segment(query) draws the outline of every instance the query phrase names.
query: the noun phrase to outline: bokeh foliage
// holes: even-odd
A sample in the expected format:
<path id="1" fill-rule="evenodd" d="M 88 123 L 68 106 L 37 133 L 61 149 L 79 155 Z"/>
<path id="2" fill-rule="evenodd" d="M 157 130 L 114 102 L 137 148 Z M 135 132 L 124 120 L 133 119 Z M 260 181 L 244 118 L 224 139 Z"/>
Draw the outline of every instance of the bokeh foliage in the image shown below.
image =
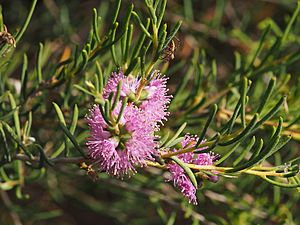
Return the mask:
<path id="1" fill-rule="evenodd" d="M 152 38 L 155 32 L 146 26 L 152 26 L 147 18 L 155 19 L 143 1 L 121 1 L 119 15 L 114 14 L 119 1 L 38 1 L 28 28 L 24 34 L 20 32 L 31 4 L 23 1 L 1 1 L 4 23 L 10 32 L 16 37 L 17 47 L 4 46 L 0 63 L 1 125 L 1 155 L 2 159 L 1 174 L 1 223 L 6 224 L 21 221 L 26 224 L 118 224 L 299 224 L 299 194 L 297 189 L 284 189 L 270 184 L 257 177 L 245 175 L 233 179 L 222 177 L 217 184 L 207 183 L 198 191 L 199 206 L 192 206 L 177 193 L 170 184 L 163 182 L 168 178 L 168 174 L 156 168 L 149 168 L 124 181 L 111 178 L 102 173 L 96 183 L 75 163 L 61 163 L 51 166 L 51 160 L 59 156 L 78 157 L 84 149 L 84 143 L 88 135 L 88 129 L 84 117 L 94 102 L 101 102 L 100 92 L 111 71 L 122 70 L 126 73 L 145 74 L 154 67 L 170 77 L 169 88 L 174 98 L 170 106 L 171 115 L 161 132 L 162 137 L 168 133 L 172 136 L 181 125 L 186 122 L 185 132 L 201 135 L 211 141 L 218 140 L 217 131 L 223 138 L 213 150 L 223 156 L 230 150 L 236 150 L 224 161 L 223 166 L 237 165 L 240 160 L 249 161 L 247 149 L 259 146 L 259 139 L 264 140 L 266 149 L 274 133 L 281 115 L 282 121 L 281 141 L 285 143 L 288 136 L 292 138 L 279 152 L 272 155 L 264 162 L 265 166 L 287 164 L 277 170 L 287 170 L 290 161 L 299 157 L 300 124 L 299 103 L 300 86 L 299 71 L 299 14 L 296 1 L 230 1 L 222 0 L 202 2 L 188 0 L 168 2 L 164 18 L 158 12 L 158 23 L 163 32 L 157 33 L 157 47 Z M 179 41 L 174 60 L 166 63 L 158 58 L 179 27 L 182 20 L 181 28 L 176 36 Z M 271 112 L 272 116 L 243 134 L 236 143 L 226 144 L 227 135 L 235 137 L 250 123 L 255 112 L 260 113 L 260 119 Z M 39 156 L 41 161 L 27 166 L 13 154 L 5 154 L 9 152 L 18 153 L 19 149 L 27 155 Z M 216 102 L 218 108 L 211 123 L 207 123 Z M 163 0 L 157 7 L 163 9 Z M 208 128 L 203 132 L 206 123 Z M 300 182 L 295 178 L 294 183 Z M 249 137 L 244 139 L 246 133 Z"/>

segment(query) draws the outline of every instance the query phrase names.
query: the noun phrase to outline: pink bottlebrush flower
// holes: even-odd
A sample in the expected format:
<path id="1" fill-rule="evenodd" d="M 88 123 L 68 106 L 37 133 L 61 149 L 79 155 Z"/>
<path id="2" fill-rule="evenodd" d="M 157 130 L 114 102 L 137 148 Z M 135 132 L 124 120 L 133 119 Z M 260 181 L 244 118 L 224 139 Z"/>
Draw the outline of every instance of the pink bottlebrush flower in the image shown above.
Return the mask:
<path id="1" fill-rule="evenodd" d="M 167 111 L 167 106 L 170 102 L 171 96 L 167 95 L 168 90 L 166 86 L 167 78 L 163 76 L 156 71 L 151 75 L 149 82 L 142 87 L 139 86 L 143 83 L 141 79 L 130 76 L 125 76 L 122 72 L 118 73 L 113 73 L 109 79 L 103 93 L 104 98 L 107 98 L 111 92 L 115 93 L 119 82 L 122 81 L 121 90 L 121 98 L 126 96 L 145 113 L 149 120 L 153 121 L 156 123 L 166 119 L 169 114 Z M 140 88 L 142 89 L 140 93 L 138 93 Z"/>
<path id="2" fill-rule="evenodd" d="M 197 154 L 196 158 L 193 161 L 194 164 L 199 165 L 212 165 L 215 160 L 216 160 L 216 156 L 211 152 L 209 153 L 205 153 Z"/>
<path id="3" fill-rule="evenodd" d="M 182 193 L 184 196 L 188 198 L 190 203 L 197 204 L 196 191 L 196 189 L 183 169 L 175 163 L 171 163 L 167 165 L 167 167 L 171 173 L 171 177 L 169 181 L 173 181 L 173 185 L 179 189 Z M 187 153 L 179 155 L 178 154 L 178 158 L 179 158 L 186 163 L 190 163 L 192 160 L 192 153 Z"/>
<path id="4" fill-rule="evenodd" d="M 122 83 L 120 96 L 124 97 L 128 96 L 132 96 L 136 94 L 136 90 L 137 90 L 139 84 L 139 80 L 138 79 L 133 77 L 134 76 L 126 76 L 122 73 L 124 72 L 118 72 L 120 73 L 113 72 L 111 76 L 109 78 L 105 87 L 103 91 L 103 96 L 106 100 L 107 98 L 111 92 L 116 93 L 118 84 L 121 80 Z"/>
<path id="5" fill-rule="evenodd" d="M 197 204 L 196 191 L 196 187 L 194 186 L 185 172 L 180 166 L 173 162 L 167 165 L 167 167 L 171 173 L 171 177 L 169 181 L 173 181 L 174 186 L 178 188 L 182 193 L 184 196 L 188 198 L 190 203 Z M 192 152 L 187 152 L 189 153 L 185 153 L 177 155 L 177 157 L 181 160 L 186 163 L 191 163 L 197 165 L 212 165 L 215 160 L 216 160 L 216 156 L 212 153 L 205 153 L 195 154 Z M 187 134 L 182 142 L 181 141 L 182 148 L 187 147 L 187 146 L 192 147 L 197 143 L 198 139 L 197 137 L 194 137 Z M 203 150 L 207 148 L 205 148 L 200 148 L 196 150 Z"/>
<path id="6" fill-rule="evenodd" d="M 166 118 L 169 114 L 169 112 L 167 112 L 168 104 L 170 103 L 171 97 L 170 95 L 167 95 L 168 90 L 166 86 L 167 80 L 168 78 L 155 71 L 151 76 L 151 80 L 148 85 L 144 89 L 146 97 L 143 100 L 140 106 L 153 120 L 158 122 L 162 122 L 162 120 L 166 120 Z"/>
<path id="7" fill-rule="evenodd" d="M 151 154 L 155 154 L 154 129 L 153 124 L 149 123 L 143 113 L 135 106 L 129 103 L 125 108 L 121 119 L 118 126 L 119 131 L 117 132 L 111 129 L 104 120 L 100 111 L 99 106 L 94 106 L 90 112 L 90 114 L 87 118 L 88 124 L 90 128 L 90 136 L 87 142 L 88 152 L 91 159 L 99 166 L 100 170 L 106 171 L 107 173 L 118 177 L 122 177 L 126 174 L 136 173 L 135 166 L 146 166 L 146 160 L 153 160 Z M 118 104 L 113 113 L 115 116 L 119 114 L 121 104 Z"/>

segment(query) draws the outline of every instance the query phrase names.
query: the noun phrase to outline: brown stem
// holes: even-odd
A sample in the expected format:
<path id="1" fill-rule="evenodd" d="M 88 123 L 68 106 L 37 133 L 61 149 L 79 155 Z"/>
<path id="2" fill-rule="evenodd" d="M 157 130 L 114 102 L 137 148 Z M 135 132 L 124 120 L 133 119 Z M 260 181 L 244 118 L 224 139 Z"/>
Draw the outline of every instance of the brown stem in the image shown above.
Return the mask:
<path id="1" fill-rule="evenodd" d="M 85 161 L 87 160 L 82 157 L 59 157 L 61 158 L 48 159 L 51 163 L 56 164 L 66 163 L 71 164 L 77 164 Z M 26 161 L 34 163 L 38 163 L 40 160 L 40 158 L 38 157 L 34 157 L 31 159 L 26 155 L 22 154 L 18 154 L 14 156 L 13 159 L 17 160 Z"/>
<path id="2" fill-rule="evenodd" d="M 9 211 L 10 214 L 13 221 L 14 225 L 22 225 L 22 223 L 20 219 L 18 214 L 14 211 L 13 210 L 13 206 L 14 208 L 13 204 L 10 199 L 7 193 L 8 192 L 6 192 L 2 190 L 0 190 L 0 195 L 4 204 Z"/>

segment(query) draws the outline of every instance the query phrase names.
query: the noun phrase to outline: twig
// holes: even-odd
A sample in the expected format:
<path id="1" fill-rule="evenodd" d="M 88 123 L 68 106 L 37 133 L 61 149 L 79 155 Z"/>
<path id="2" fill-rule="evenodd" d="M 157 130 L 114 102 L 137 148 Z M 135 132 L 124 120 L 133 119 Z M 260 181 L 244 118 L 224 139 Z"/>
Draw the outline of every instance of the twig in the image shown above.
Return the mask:
<path id="1" fill-rule="evenodd" d="M 268 176 L 279 177 L 286 177 L 284 176 L 288 173 L 286 172 L 282 173 L 274 171 L 276 170 L 276 167 L 270 167 L 256 166 L 254 167 L 245 169 L 237 172 L 238 174 L 242 174 L 243 173 L 257 176 L 262 177 Z M 203 171 L 216 171 L 221 174 L 226 174 L 226 171 L 229 170 L 233 169 L 233 167 L 221 167 L 213 165 L 201 165 L 191 164 L 187 163 L 186 165 L 190 168 L 196 170 Z M 165 168 L 165 166 L 160 165 L 160 164 L 149 161 L 148 160 L 147 165 L 150 166 L 161 168 Z"/>
<path id="2" fill-rule="evenodd" d="M 82 157 L 59 157 L 61 158 L 48 159 L 51 163 L 56 164 L 66 163 L 71 164 L 77 164 L 85 161 L 87 160 Z M 22 154 L 18 154 L 14 156 L 13 159 L 24 161 L 26 161 L 34 163 L 38 163 L 40 160 L 40 158 L 38 157 L 34 157 L 31 159 L 26 155 Z"/>
<path id="3" fill-rule="evenodd" d="M 13 221 L 14 225 L 22 225 L 22 223 L 17 213 L 11 209 L 13 209 L 13 204 L 10 199 L 7 193 L 8 192 L 6 192 L 2 190 L 0 190 L 0 194 L 3 202 L 4 204 L 7 208 L 8 209 Z"/>

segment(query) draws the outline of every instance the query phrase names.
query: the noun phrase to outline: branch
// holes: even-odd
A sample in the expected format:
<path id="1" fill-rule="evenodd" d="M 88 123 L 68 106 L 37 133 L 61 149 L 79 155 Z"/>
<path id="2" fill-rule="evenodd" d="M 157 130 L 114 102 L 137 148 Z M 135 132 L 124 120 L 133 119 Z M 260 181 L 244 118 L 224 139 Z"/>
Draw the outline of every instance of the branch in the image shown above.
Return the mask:
<path id="1" fill-rule="evenodd" d="M 88 161 L 82 157 L 59 157 L 61 158 L 48 159 L 51 163 L 56 164 L 68 163 L 69 164 L 77 164 L 86 161 Z M 14 156 L 13 159 L 18 160 L 25 161 L 33 163 L 37 163 L 41 160 L 40 159 L 39 157 L 34 157 L 31 159 L 26 155 L 22 154 L 18 154 Z"/>
<path id="2" fill-rule="evenodd" d="M 14 206 L 9 197 L 7 192 L 2 190 L 0 190 L 0 195 L 5 206 L 9 211 L 10 214 L 13 221 L 14 225 L 22 225 L 22 223 L 19 216 L 15 211 L 14 209 L 13 211 Z"/>

